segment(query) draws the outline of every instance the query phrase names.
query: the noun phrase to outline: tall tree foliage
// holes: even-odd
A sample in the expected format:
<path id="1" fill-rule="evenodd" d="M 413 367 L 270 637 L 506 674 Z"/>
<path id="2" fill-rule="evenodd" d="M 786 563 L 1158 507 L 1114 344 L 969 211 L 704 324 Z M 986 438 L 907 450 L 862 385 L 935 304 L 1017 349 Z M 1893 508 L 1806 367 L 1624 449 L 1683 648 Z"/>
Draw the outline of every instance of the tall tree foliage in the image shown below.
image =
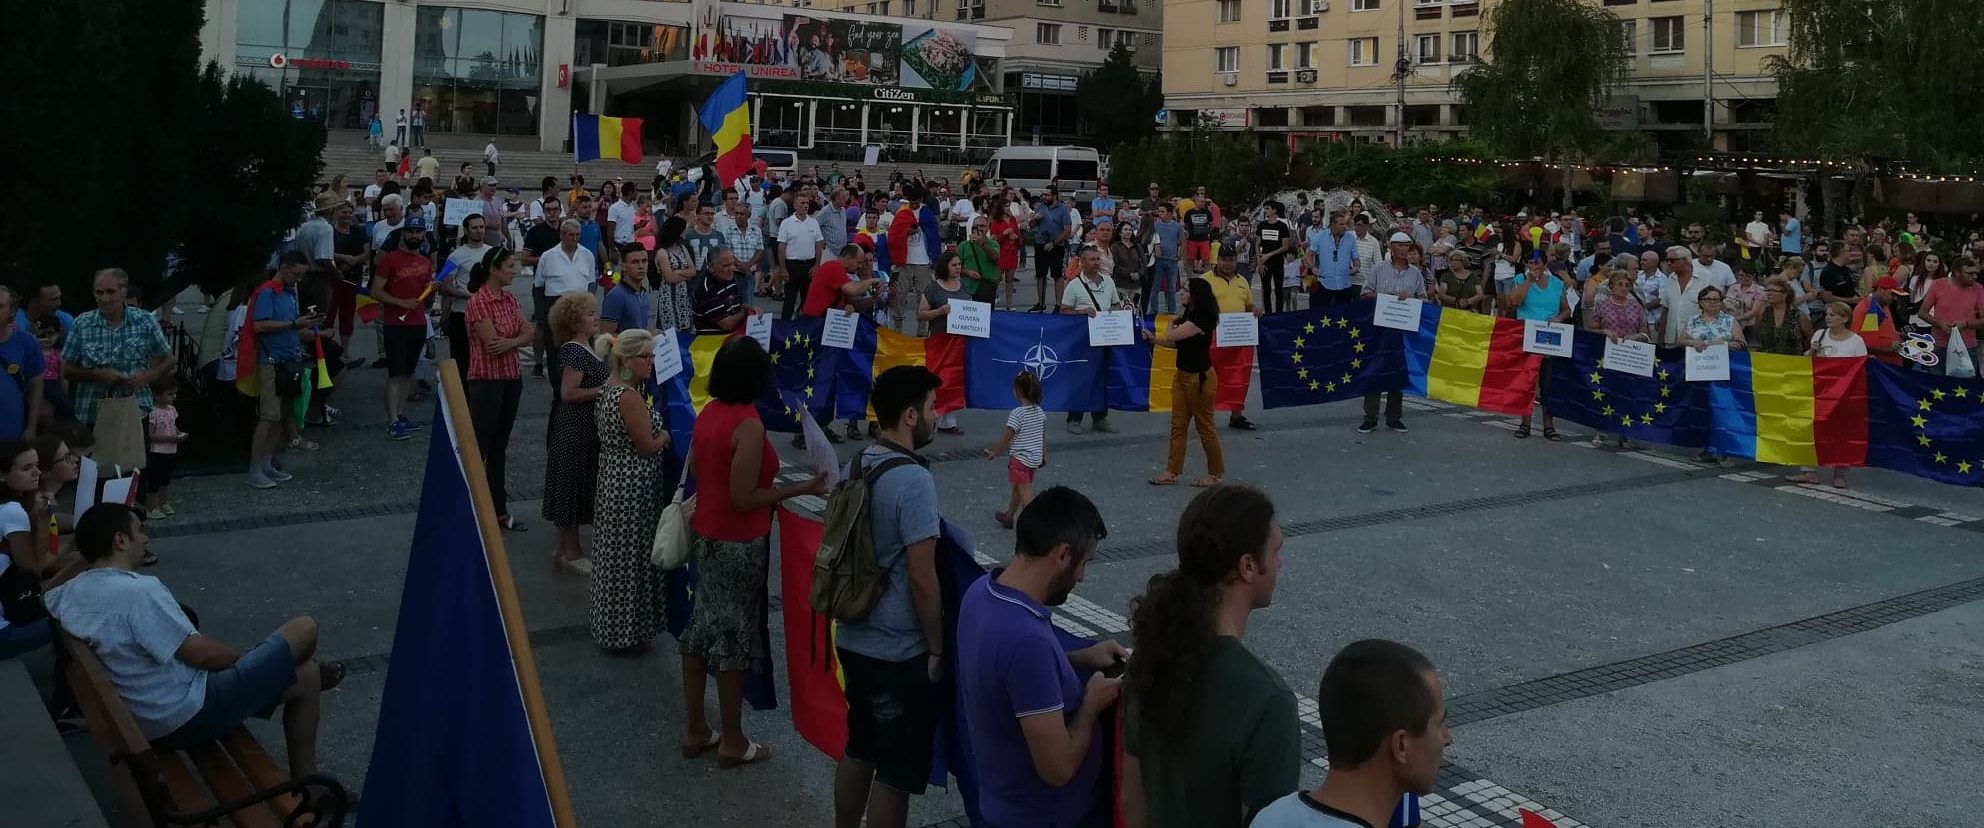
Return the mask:
<path id="1" fill-rule="evenodd" d="M 260 81 L 239 76 L 224 78 L 217 65 L 209 65 L 199 79 L 196 135 L 202 151 L 189 159 L 186 201 L 200 205 L 205 219 L 180 237 L 185 267 L 205 293 L 218 293 L 263 270 L 271 250 L 308 207 L 320 168 L 326 132 L 319 121 L 293 119 L 277 93 Z"/>
<path id="2" fill-rule="evenodd" d="M 168 252 L 196 234 L 213 232 L 216 223 L 294 224 L 295 212 L 278 215 L 271 203 L 258 212 L 215 213 L 196 177 L 206 175 L 228 147 L 295 140 L 294 131 L 263 130 L 256 119 L 224 121 L 200 84 L 198 35 L 204 18 L 202 3 L 149 0 L 90 0 L 86 2 L 29 3 L 12 6 L 0 40 L 0 68 L 13 86 L 0 100 L 0 155 L 15 164 L 0 180 L 0 194 L 13 209 L 0 227 L 0 279 L 19 289 L 50 278 L 62 284 L 70 304 L 87 307 L 91 274 L 99 267 L 124 267 L 143 296 L 155 299 Z M 314 177 L 322 136 L 310 151 L 308 174 Z M 262 101 L 280 112 L 280 102 L 268 94 Z M 242 135 L 225 135 L 229 129 L 259 130 Z"/>
<path id="3" fill-rule="evenodd" d="M 1283 187 L 1287 157 L 1284 146 L 1275 143 L 1263 152 L 1253 134 L 1215 131 L 1201 128 L 1191 132 L 1154 135 L 1134 144 L 1117 146 L 1110 156 L 1109 182 L 1117 193 L 1140 193 L 1153 181 L 1167 194 L 1190 194 L 1196 186 L 1206 186 L 1211 197 L 1224 204 L 1252 203 Z"/>
<path id="4" fill-rule="evenodd" d="M 1580 158 L 1599 148 L 1603 139 L 1594 114 L 1630 72 L 1630 50 L 1617 15 L 1585 0 L 1507 0 L 1493 5 L 1485 22 L 1490 33 L 1487 51 L 1478 62 L 1453 79 L 1451 87 L 1467 108 L 1470 132 L 1509 156 L 1538 156 L 1548 159 Z"/>
<path id="5" fill-rule="evenodd" d="M 1787 149 L 1838 159 L 1898 157 L 1937 166 L 1962 166 L 1984 160 L 1984 111 L 1976 103 L 1984 98 L 1984 63 L 1977 59 L 1984 36 L 1984 17 L 1976 0 L 1890 0 L 1876 4 L 1858 0 L 1784 0 L 1781 11 L 1788 19 L 1788 54 L 1767 61 L 1779 85 L 1776 138 Z"/>
<path id="6" fill-rule="evenodd" d="M 1105 149 L 1137 142 L 1155 133 L 1155 115 L 1162 107 L 1162 95 L 1157 76 L 1146 76 L 1135 67 L 1130 51 L 1119 42 L 1112 49 L 1101 66 L 1086 73 L 1077 81 L 1076 96 L 1083 132 L 1094 137 L 1098 146 Z"/>

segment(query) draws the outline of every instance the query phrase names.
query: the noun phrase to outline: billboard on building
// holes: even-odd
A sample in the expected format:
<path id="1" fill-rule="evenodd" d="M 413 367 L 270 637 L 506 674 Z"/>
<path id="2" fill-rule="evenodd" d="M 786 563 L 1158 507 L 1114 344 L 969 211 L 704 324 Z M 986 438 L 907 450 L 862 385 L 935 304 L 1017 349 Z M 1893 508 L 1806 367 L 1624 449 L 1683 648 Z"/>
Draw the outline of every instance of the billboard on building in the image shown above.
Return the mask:
<path id="1" fill-rule="evenodd" d="M 782 19 L 782 45 L 791 65 L 796 68 L 800 79 L 881 86 L 896 85 L 898 81 L 898 63 L 904 32 L 899 24 L 823 18 L 787 13 Z"/>
<path id="2" fill-rule="evenodd" d="M 965 91 L 972 90 L 979 80 L 975 56 L 976 42 L 975 33 L 944 28 L 927 24 L 909 24 L 902 27 L 900 53 L 900 86 Z"/>

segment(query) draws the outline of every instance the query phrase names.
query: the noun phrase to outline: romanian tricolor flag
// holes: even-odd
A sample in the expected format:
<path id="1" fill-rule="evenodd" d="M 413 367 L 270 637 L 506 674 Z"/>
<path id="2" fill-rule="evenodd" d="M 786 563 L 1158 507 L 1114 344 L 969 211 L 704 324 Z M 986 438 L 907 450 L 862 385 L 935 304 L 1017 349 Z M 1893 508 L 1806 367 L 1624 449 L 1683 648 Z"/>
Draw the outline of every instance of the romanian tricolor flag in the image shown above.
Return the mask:
<path id="1" fill-rule="evenodd" d="M 573 148 L 576 163 L 600 159 L 611 159 L 629 163 L 640 163 L 643 157 L 641 137 L 642 119 L 608 117 L 584 113 L 575 113 L 573 117 Z"/>
<path id="2" fill-rule="evenodd" d="M 741 70 L 722 83 L 700 109 L 699 116 L 704 127 L 710 132 L 715 148 L 714 165 L 719 181 L 727 185 L 746 174 L 752 166 L 753 159 L 751 129 L 748 116 L 745 73 Z"/>
<path id="3" fill-rule="evenodd" d="M 1710 447 L 1728 455 L 1785 465 L 1861 466 L 1866 464 L 1869 420 L 1865 358 L 1816 358 L 1731 350 L 1729 381 L 1709 383 Z"/>
<path id="4" fill-rule="evenodd" d="M 1532 408 L 1541 357 L 1523 351 L 1524 327 L 1523 321 L 1443 308 L 1429 301 L 1424 305 L 1418 331 L 1404 333 L 1406 391 L 1414 395 L 1512 415 L 1526 415 Z"/>

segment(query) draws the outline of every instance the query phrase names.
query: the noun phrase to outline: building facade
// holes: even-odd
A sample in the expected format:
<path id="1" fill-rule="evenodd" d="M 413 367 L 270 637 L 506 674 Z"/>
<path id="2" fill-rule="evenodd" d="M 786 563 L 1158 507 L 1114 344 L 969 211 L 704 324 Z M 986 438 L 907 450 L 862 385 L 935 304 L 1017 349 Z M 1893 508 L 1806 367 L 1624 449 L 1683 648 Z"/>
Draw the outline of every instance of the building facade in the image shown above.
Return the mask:
<path id="1" fill-rule="evenodd" d="M 1497 0 L 1167 0 L 1163 81 L 1169 128 L 1182 129 L 1202 121 L 1219 129 L 1256 131 L 1267 138 L 1414 142 L 1454 135 L 1466 130 L 1467 114 L 1450 89 L 1450 81 L 1476 61 L 1491 39 L 1482 22 Z M 1714 149 L 1750 150 L 1772 121 L 1776 91 L 1764 59 L 1784 52 L 1787 24 L 1776 0 L 1584 0 L 1618 15 L 1633 50 L 1631 77 L 1599 119 L 1607 129 L 1647 132 L 1666 150 L 1704 148 L 1705 117 L 1711 116 Z M 1402 67 L 1405 81 L 1401 108 L 1398 78 Z"/>
<path id="2" fill-rule="evenodd" d="M 1010 29 L 941 17 L 918 20 L 824 10 L 826 4 L 650 0 L 210 0 L 202 38 L 203 58 L 270 83 L 301 117 L 321 118 L 331 129 L 364 129 L 376 112 L 389 139 L 403 110 L 431 136 L 459 133 L 497 136 L 508 145 L 565 151 L 575 111 L 643 118 L 646 142 L 662 151 L 683 155 L 705 143 L 694 112 L 719 81 L 742 70 L 749 78 L 755 144 L 859 159 L 864 145 L 883 144 L 894 157 L 939 160 L 983 154 L 1006 144 L 1016 128 L 1017 100 L 1003 88 Z"/>

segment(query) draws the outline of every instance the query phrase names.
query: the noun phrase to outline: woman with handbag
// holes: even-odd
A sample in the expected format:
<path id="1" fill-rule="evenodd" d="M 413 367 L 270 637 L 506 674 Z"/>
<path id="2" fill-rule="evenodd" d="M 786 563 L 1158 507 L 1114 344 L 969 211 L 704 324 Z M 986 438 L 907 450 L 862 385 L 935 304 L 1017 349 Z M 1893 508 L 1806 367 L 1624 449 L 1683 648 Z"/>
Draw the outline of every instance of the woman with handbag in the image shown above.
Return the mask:
<path id="1" fill-rule="evenodd" d="M 663 424 L 641 398 L 653 368 L 654 335 L 640 328 L 597 338 L 594 351 L 607 354 L 609 381 L 600 389 L 593 411 L 600 444 L 588 614 L 591 637 L 597 646 L 615 655 L 641 655 L 652 648 L 661 603 L 660 574 L 648 560 L 662 506 L 664 479 L 661 453 L 670 443 Z"/>
<path id="2" fill-rule="evenodd" d="M 475 346 L 470 348 L 465 392 L 475 434 L 486 468 L 486 476 L 500 527 L 509 531 L 525 531 L 525 525 L 508 511 L 506 476 L 508 446 L 521 399 L 522 381 L 520 350 L 532 346 L 536 332 L 523 318 L 517 298 L 508 290 L 522 266 L 517 252 L 500 247 L 491 249 L 471 271 L 468 284 L 471 297 L 463 314 Z"/>
<path id="3" fill-rule="evenodd" d="M 768 750 L 746 738 L 741 729 L 742 694 L 746 673 L 754 663 L 769 658 L 756 634 L 767 611 L 769 539 L 774 508 L 787 498 L 827 492 L 826 476 L 818 473 L 806 484 L 775 486 L 779 463 L 754 404 L 771 385 L 772 363 L 760 344 L 750 337 L 736 337 L 725 343 L 714 357 L 709 380 L 710 401 L 696 419 L 689 460 L 698 485 L 696 499 L 684 505 L 690 516 L 691 557 L 697 568 L 697 598 L 680 642 L 686 721 L 679 748 L 686 759 L 715 749 L 720 767 L 730 768 L 771 758 Z M 709 670 L 716 672 L 721 730 L 711 730 L 703 705 Z"/>

